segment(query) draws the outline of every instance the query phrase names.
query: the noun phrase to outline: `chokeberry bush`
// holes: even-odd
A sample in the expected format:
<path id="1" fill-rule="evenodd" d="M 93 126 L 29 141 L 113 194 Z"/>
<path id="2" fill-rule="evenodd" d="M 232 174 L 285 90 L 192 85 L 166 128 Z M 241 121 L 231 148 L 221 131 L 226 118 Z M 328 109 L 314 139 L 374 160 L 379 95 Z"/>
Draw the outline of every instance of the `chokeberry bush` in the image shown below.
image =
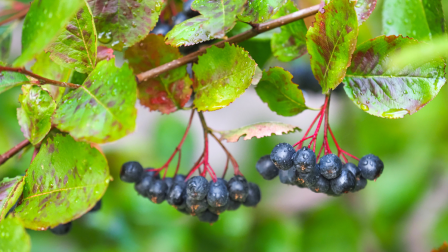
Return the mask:
<path id="1" fill-rule="evenodd" d="M 134 188 L 134 193 L 126 197 L 143 197 L 154 204 L 168 204 L 181 213 L 196 217 L 195 221 L 216 223 L 221 215 L 258 206 L 266 192 L 257 179 L 244 175 L 256 170 L 264 180 L 273 180 L 278 176 L 281 183 L 309 189 L 314 192 L 344 198 L 367 187 L 368 181 L 381 180 L 395 164 L 388 164 L 366 147 L 361 151 L 344 147 L 335 139 L 338 134 L 350 134 L 350 127 L 342 128 L 337 132 L 330 125 L 330 105 L 335 96 L 334 90 L 340 87 L 357 108 L 379 118 L 395 119 L 414 114 L 437 96 L 445 82 L 445 54 L 430 52 L 420 60 L 402 55 L 413 48 L 431 47 L 446 40 L 446 28 L 441 0 L 383 0 L 380 6 L 376 0 L 328 0 L 300 10 L 294 0 L 130 0 L 77 0 L 63 1 L 45 0 L 23 1 L 5 0 L 0 5 L 0 99 L 16 95 L 12 90 L 22 89 L 14 98 L 20 106 L 13 114 L 24 137 L 0 156 L 0 166 L 17 154 L 30 151 L 31 160 L 17 176 L 0 178 L 0 251 L 30 251 L 30 239 L 25 229 L 63 235 L 76 228 L 78 219 L 86 214 L 101 211 L 104 195 L 110 183 L 127 183 Z M 137 102 L 148 109 L 165 115 L 188 110 L 190 115 L 186 129 L 177 146 L 161 167 L 134 158 L 121 164 L 119 176 L 112 177 L 109 168 L 112 158 L 105 155 L 100 145 L 114 142 L 125 137 L 136 130 Z M 282 122 L 258 122 L 235 129 L 216 130 L 207 125 L 206 115 L 229 106 L 249 89 L 253 88 L 263 103 L 279 116 L 292 117 L 305 111 L 317 113 L 301 139 L 283 138 L 289 140 L 270 146 L 271 152 L 258 157 L 258 161 L 243 169 L 224 143 L 287 134 L 300 131 L 300 127 Z M 281 66 L 298 58 L 309 60 L 312 75 L 319 84 L 324 98 L 323 104 L 316 109 L 307 104 L 308 97 L 293 80 L 293 75 Z M 203 151 L 187 168 L 181 166 L 186 139 L 196 115 L 202 128 Z M 360 31 L 377 6 L 382 14 L 382 35 L 367 38 Z M 210 161 L 216 154 L 211 151 L 210 140 L 217 142 L 227 157 L 222 174 L 217 174 Z M 21 26 L 21 46 L 14 45 L 13 34 Z M 21 53 L 10 58 L 16 47 L 21 47 Z M 344 216 L 344 209 L 337 208 L 333 213 Z M 269 69 L 265 67 L 272 54 L 273 59 Z M 375 226 L 376 230 L 391 230 L 384 226 Z M 235 222 L 228 229 L 245 225 Z M 138 215 L 140 219 L 158 217 Z M 0 125 L 2 131 L 8 127 Z"/>

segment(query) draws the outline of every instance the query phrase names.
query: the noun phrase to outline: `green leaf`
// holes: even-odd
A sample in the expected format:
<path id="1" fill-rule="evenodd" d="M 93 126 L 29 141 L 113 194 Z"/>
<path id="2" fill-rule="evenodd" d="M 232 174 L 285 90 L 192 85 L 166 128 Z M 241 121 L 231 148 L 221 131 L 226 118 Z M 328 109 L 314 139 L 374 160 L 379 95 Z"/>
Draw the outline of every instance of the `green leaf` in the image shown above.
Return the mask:
<path id="1" fill-rule="evenodd" d="M 243 13 L 238 16 L 239 20 L 248 23 L 260 23 L 268 21 L 272 15 L 274 15 L 288 0 L 249 0 Z"/>
<path id="2" fill-rule="evenodd" d="M 47 49 L 51 54 L 50 56 L 52 60 L 66 68 L 73 68 L 77 71 L 83 73 L 90 73 L 95 68 L 97 53 L 97 36 L 94 22 L 92 14 L 88 5 L 86 3 L 70 21 L 62 32 L 53 43 L 51 43 Z"/>
<path id="3" fill-rule="evenodd" d="M 23 93 L 18 97 L 22 107 L 17 109 L 17 115 L 19 124 L 24 135 L 34 145 L 40 143 L 50 130 L 52 125 L 51 120 L 52 115 L 56 108 L 56 104 L 48 92 L 44 90 L 39 86 L 35 85 L 26 85 L 22 86 Z"/>
<path id="4" fill-rule="evenodd" d="M 37 230 L 44 230 L 50 227 L 54 227 L 62 223 L 66 223 L 81 216 L 90 210 L 103 195 L 108 185 L 110 178 L 108 164 L 105 158 L 97 149 L 92 147 L 87 142 L 77 142 L 69 136 L 64 136 L 59 134 L 52 138 L 48 138 L 47 142 L 42 145 L 38 153 L 28 169 L 25 178 L 25 183 L 23 191 L 23 197 L 20 203 L 13 212 L 13 215 L 18 217 L 23 221 L 26 228 Z"/>
<path id="5" fill-rule="evenodd" d="M 135 104 L 136 100 L 136 90 L 137 86 L 134 75 L 126 63 L 120 68 L 115 67 L 115 58 L 108 61 L 102 61 L 98 63 L 96 67 L 89 75 L 80 88 L 71 91 L 65 95 L 61 104 L 59 104 L 53 117 L 53 122 L 59 130 L 69 132 L 76 140 L 83 140 L 98 143 L 112 142 L 132 132 L 135 128 L 136 114 Z"/>
<path id="6" fill-rule="evenodd" d="M 281 33 L 275 33 L 272 38 L 271 45 L 272 51 L 275 57 L 276 57 L 281 61 L 287 62 L 297 58 L 303 55 L 307 52 L 306 43 L 306 38 L 307 28 L 303 20 L 304 19 L 299 20 L 283 26 L 281 26 Z M 287 15 L 294 12 L 298 10 L 295 6 L 293 2 L 289 1 L 278 11 L 279 12 L 275 15 L 279 17 Z"/>
<path id="7" fill-rule="evenodd" d="M 307 32 L 307 48 L 311 57 L 310 61 L 311 67 L 315 77 L 319 82 L 322 87 L 323 93 L 328 93 L 331 89 L 335 89 L 343 79 L 345 75 L 347 67 L 350 66 L 350 62 L 352 54 L 355 48 L 358 31 L 358 26 L 356 14 L 353 4 L 346 0 L 340 0 L 336 1 L 332 1 L 316 14 L 316 20 Z"/>
<path id="8" fill-rule="evenodd" d="M 367 20 L 368 18 L 372 13 L 376 6 L 377 2 L 377 0 L 357 0 L 357 2 L 355 5 L 355 10 L 357 14 L 358 22 L 358 26 L 360 26 L 363 22 Z"/>
<path id="9" fill-rule="evenodd" d="M 263 76 L 261 80 L 255 88 L 257 93 L 263 102 L 267 103 L 270 109 L 279 115 L 286 116 L 293 116 L 299 114 L 307 108 L 303 94 L 298 85 L 291 81 L 293 77 L 289 72 L 280 67 L 275 67 L 263 72 Z"/>
<path id="10" fill-rule="evenodd" d="M 350 99 L 354 101 L 356 105 L 368 113 L 376 116 L 388 118 L 401 118 L 405 115 L 414 113 L 424 106 L 436 96 L 441 88 L 446 83 L 445 74 L 445 61 L 441 58 L 433 60 L 424 64 L 416 64 L 411 62 L 407 65 L 401 68 L 393 66 L 387 66 L 390 60 L 389 56 L 402 49 L 402 47 L 418 43 L 416 39 L 405 38 L 398 36 L 381 36 L 372 40 L 366 41 L 359 46 L 353 55 L 352 64 L 348 70 L 344 81 L 345 85 L 344 88 Z"/>
<path id="11" fill-rule="evenodd" d="M 23 177 L 24 176 L 16 176 L 18 177 L 10 178 L 5 178 L 1 181 L 0 182 L 0 220 L 1 222 L 8 212 L 14 205 L 22 194 L 24 184 Z"/>
<path id="12" fill-rule="evenodd" d="M 168 114 L 184 107 L 190 98 L 192 91 L 191 87 L 192 83 L 186 70 L 186 66 L 182 66 L 161 74 L 157 77 L 141 82 L 138 86 L 140 103 L 152 110 L 157 110 L 165 114 Z M 164 43 L 164 37 L 160 35 L 149 34 L 144 40 L 137 44 L 126 50 L 125 56 L 134 72 L 142 72 L 148 69 L 154 68 L 182 57 L 178 49 Z"/>
<path id="13" fill-rule="evenodd" d="M 245 4 L 247 0 L 234 0 L 225 2 L 216 0 L 197 0 L 192 4 L 192 8 L 200 12 L 202 15 L 191 18 L 173 27 L 173 28 L 166 36 L 166 43 L 178 47 L 182 45 L 188 46 L 192 45 L 215 38 L 223 38 L 226 32 L 232 29 L 236 23 L 236 16 L 242 12 Z"/>
<path id="14" fill-rule="evenodd" d="M 251 59 L 245 50 L 235 45 L 226 44 L 224 48 L 212 47 L 207 50 L 206 54 L 199 56 L 198 64 L 194 64 L 192 68 L 196 78 L 193 85 L 195 96 L 194 104 L 199 111 L 207 110 L 211 111 L 220 109 L 228 105 L 245 92 L 245 89 L 249 87 L 255 72 L 256 66 L 255 61 Z"/>
<path id="15" fill-rule="evenodd" d="M 14 66 L 22 66 L 29 61 L 36 55 L 45 49 L 56 37 L 81 7 L 84 1 L 82 0 L 59 1 L 49 0 L 41 0 L 37 1 L 33 1 L 27 14 L 24 21 L 22 35 L 22 46 L 23 50 L 21 55 L 14 61 Z"/>
<path id="16" fill-rule="evenodd" d="M 14 72 L 0 71 L 0 93 L 2 93 L 16 86 L 18 86 L 31 83 L 31 82 L 26 75 L 19 73 Z M 5 66 L 7 65 L 2 62 L 0 62 L 0 66 Z"/>
<path id="17" fill-rule="evenodd" d="M 24 227 L 22 222 L 17 218 L 7 218 L 0 222 L 0 251 L 27 252 L 31 250 L 31 240 Z"/>
<path id="18" fill-rule="evenodd" d="M 445 25 L 442 7 L 440 0 L 385 0 L 383 4 L 383 33 L 386 35 L 397 35 L 408 36 L 420 40 L 424 40 L 429 39 L 436 35 L 445 34 Z"/>
<path id="19" fill-rule="evenodd" d="M 240 138 L 244 136 L 244 140 L 249 140 L 254 137 L 259 138 L 265 137 L 273 135 L 280 135 L 292 133 L 296 131 L 300 131 L 300 128 L 288 124 L 277 122 L 261 122 L 263 123 L 258 123 L 242 127 L 237 129 L 225 131 L 217 131 L 221 136 L 221 140 L 226 140 L 229 142 L 237 142 Z"/>
<path id="20" fill-rule="evenodd" d="M 116 50 L 121 51 L 125 47 L 129 47 L 146 37 L 156 24 L 162 9 L 163 0 L 122 0 L 118 1 L 100 0 L 86 0 L 89 4 L 93 14 L 98 35 L 98 40 L 103 44 Z"/>
<path id="21" fill-rule="evenodd" d="M 31 68 L 32 72 L 39 75 L 49 79 L 64 82 L 68 82 L 70 79 L 71 74 L 72 76 L 73 69 L 65 68 L 60 65 L 56 64 L 55 62 L 50 59 L 50 55 L 44 52 L 42 52 L 36 57 L 36 61 Z M 65 87 L 60 87 L 53 85 L 48 84 L 46 85 L 42 85 L 43 89 L 47 90 L 56 102 L 60 101 L 66 89 Z"/>
<path id="22" fill-rule="evenodd" d="M 0 26 L 0 61 L 7 61 L 9 57 L 10 50 L 12 38 L 12 32 L 18 24 L 20 22 L 18 21 L 13 22 L 13 23 Z"/>

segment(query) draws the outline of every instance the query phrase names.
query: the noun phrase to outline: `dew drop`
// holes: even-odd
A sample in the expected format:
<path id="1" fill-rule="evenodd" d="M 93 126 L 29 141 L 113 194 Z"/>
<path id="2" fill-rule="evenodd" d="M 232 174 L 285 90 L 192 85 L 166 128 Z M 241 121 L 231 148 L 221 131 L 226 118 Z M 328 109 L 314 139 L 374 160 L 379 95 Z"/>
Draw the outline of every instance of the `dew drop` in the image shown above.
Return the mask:
<path id="1" fill-rule="evenodd" d="M 101 43 L 106 44 L 112 41 L 112 33 L 110 32 L 101 32 L 100 34 L 99 32 L 98 39 Z"/>

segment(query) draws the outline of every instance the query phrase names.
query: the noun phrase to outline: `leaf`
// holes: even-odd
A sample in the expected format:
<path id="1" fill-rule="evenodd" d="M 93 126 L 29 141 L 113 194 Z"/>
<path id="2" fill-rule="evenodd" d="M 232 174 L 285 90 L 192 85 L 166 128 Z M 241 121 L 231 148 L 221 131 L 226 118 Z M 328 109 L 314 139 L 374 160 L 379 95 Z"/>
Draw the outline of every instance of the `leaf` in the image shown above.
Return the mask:
<path id="1" fill-rule="evenodd" d="M 303 20 L 304 19 L 299 20 L 283 26 L 281 26 L 281 32 L 273 35 L 271 42 L 271 48 L 274 55 L 277 58 L 281 61 L 287 62 L 302 56 L 307 52 L 306 43 L 306 38 L 307 28 Z M 287 15 L 294 12 L 298 10 L 292 1 L 288 1 L 278 12 L 278 13 L 275 15 L 279 17 Z"/>
<path id="2" fill-rule="evenodd" d="M 355 5 L 355 10 L 357 14 L 358 22 L 358 26 L 360 26 L 363 22 L 367 20 L 372 13 L 376 6 L 377 2 L 377 0 L 357 0 L 357 2 Z"/>
<path id="3" fill-rule="evenodd" d="M 57 1 L 51 0 L 40 0 L 38 1 L 33 1 L 27 14 L 24 21 L 22 35 L 22 54 L 16 60 L 13 65 L 16 66 L 22 66 L 29 61 L 36 55 L 45 49 L 56 37 L 81 7 L 84 2 L 83 0 Z"/>
<path id="4" fill-rule="evenodd" d="M 186 70 L 186 65 L 161 74 L 157 77 L 141 82 L 138 86 L 140 103 L 152 110 L 157 110 L 165 114 L 168 114 L 182 108 L 189 101 L 192 91 L 191 87 L 192 83 Z M 149 34 L 144 40 L 137 44 L 126 50 L 125 56 L 134 72 L 142 72 L 148 69 L 154 68 L 182 57 L 178 49 L 164 43 L 164 37 L 160 35 Z"/>
<path id="5" fill-rule="evenodd" d="M 129 47 L 146 37 L 156 24 L 162 9 L 163 0 L 122 0 L 118 1 L 100 0 L 86 0 L 89 4 L 93 14 L 98 35 L 98 40 L 103 44 L 116 50 L 120 51 L 125 47 Z"/>
<path id="6" fill-rule="evenodd" d="M 31 83 L 31 82 L 27 77 L 26 75 L 19 73 L 14 72 L 0 71 L 0 93 L 2 93 L 16 86 L 18 86 Z M 0 62 L 0 66 L 5 66 L 7 65 L 2 62 Z"/>
<path id="7" fill-rule="evenodd" d="M 275 67 L 263 72 L 263 77 L 255 89 L 257 93 L 263 102 L 267 103 L 270 109 L 279 115 L 286 116 L 293 116 L 299 114 L 307 108 L 303 94 L 298 85 L 291 81 L 293 77 L 289 72 L 280 67 Z"/>
<path id="8" fill-rule="evenodd" d="M 15 204 L 21 195 L 23 190 L 24 181 L 23 180 L 23 176 L 16 176 L 18 177 L 10 178 L 3 178 L 3 179 L 0 183 L 0 222 L 1 222 L 8 212 Z"/>
<path id="9" fill-rule="evenodd" d="M 95 68 L 97 52 L 97 36 L 94 22 L 92 14 L 88 5 L 86 3 L 70 21 L 65 27 L 60 35 L 56 39 L 46 50 L 50 52 L 50 58 L 62 66 L 68 68 L 73 68 L 77 71 L 83 73 L 90 73 Z"/>
<path id="10" fill-rule="evenodd" d="M 22 86 L 23 93 L 18 97 L 22 107 L 17 109 L 17 115 L 19 124 L 24 135 L 34 145 L 40 143 L 50 130 L 52 125 L 51 120 L 52 115 L 56 108 L 56 104 L 50 94 L 39 86 L 35 85 L 26 85 Z"/>
<path id="11" fill-rule="evenodd" d="M 256 63 L 249 57 L 247 52 L 243 49 L 235 45 L 229 45 L 227 42 L 224 48 L 212 47 L 206 50 L 206 54 L 199 56 L 198 63 L 193 65 L 192 69 L 196 78 L 193 84 L 193 88 L 195 92 L 195 97 L 194 104 L 199 111 L 207 110 L 211 111 L 220 109 L 228 105 L 245 92 L 245 89 L 249 87 L 255 73 Z"/>
<path id="12" fill-rule="evenodd" d="M 221 0 L 195 0 L 192 5 L 192 9 L 199 11 L 202 15 L 191 18 L 173 27 L 173 28 L 166 36 L 166 43 L 178 47 L 182 45 L 187 46 L 197 44 L 201 42 L 210 40 L 214 38 L 223 38 L 226 32 L 233 28 L 236 23 L 236 16 L 242 12 L 245 4 L 247 0 L 228 0 L 225 2 Z"/>
<path id="13" fill-rule="evenodd" d="M 445 25 L 442 8 L 440 0 L 385 0 L 383 4 L 383 33 L 386 35 L 397 35 L 408 36 L 420 40 L 426 40 L 431 38 L 436 35 L 445 34 Z"/>
<path id="14" fill-rule="evenodd" d="M 288 0 L 249 0 L 243 13 L 238 16 L 239 20 L 248 23 L 260 23 L 268 21 L 272 15 L 274 15 Z"/>
<path id="15" fill-rule="evenodd" d="M 75 90 L 71 90 L 67 95 L 65 95 L 61 104 L 59 104 L 53 117 L 53 122 L 59 130 L 69 132 L 76 140 L 83 140 L 98 143 L 112 142 L 132 132 L 135 128 L 136 114 L 135 104 L 136 100 L 136 84 L 135 77 L 126 62 L 120 69 L 115 66 L 115 58 L 108 61 L 101 61 L 86 79 L 81 87 Z"/>
<path id="16" fill-rule="evenodd" d="M 98 62 L 102 60 L 109 60 L 115 57 L 113 49 L 102 46 L 98 46 L 97 51 L 98 51 L 97 56 L 97 60 Z"/>
<path id="17" fill-rule="evenodd" d="M 34 230 L 44 230 L 50 227 L 54 227 L 62 223 L 66 223 L 81 216 L 90 210 L 103 195 L 108 185 L 110 178 L 108 165 L 106 159 L 96 148 L 92 148 L 89 143 L 81 142 L 77 142 L 69 136 L 58 135 L 48 139 L 41 147 L 38 153 L 28 169 L 25 178 L 25 183 L 23 191 L 23 198 L 12 214 L 20 218 L 24 223 L 25 227 Z"/>
<path id="18" fill-rule="evenodd" d="M 0 222 L 0 251 L 27 252 L 31 250 L 31 240 L 21 222 L 18 218 L 7 218 Z"/>
<path id="19" fill-rule="evenodd" d="M 348 70 L 344 82 L 344 88 L 350 99 L 354 101 L 356 105 L 368 113 L 376 116 L 388 118 L 401 118 L 407 114 L 413 114 L 434 98 L 445 83 L 445 61 L 441 58 L 433 60 L 422 65 L 413 63 L 412 62 L 402 68 L 392 66 L 388 68 L 389 56 L 402 49 L 402 47 L 418 43 L 416 39 L 405 38 L 398 36 L 381 36 L 372 40 L 361 43 L 353 55 L 352 64 Z"/>
<path id="20" fill-rule="evenodd" d="M 307 32 L 307 48 L 311 57 L 310 61 L 311 67 L 315 77 L 319 82 L 322 87 L 323 93 L 328 93 L 331 89 L 335 89 L 343 79 L 345 75 L 347 67 L 350 66 L 350 60 L 356 44 L 358 29 L 357 19 L 353 4 L 346 0 L 341 0 L 337 1 L 332 1 L 316 14 L 316 20 Z"/>
<path id="21" fill-rule="evenodd" d="M 12 32 L 16 27 L 18 25 L 19 21 L 18 21 L 13 22 L 13 23 L 0 26 L 0 61 L 7 61 L 9 57 L 10 50 L 12 38 Z"/>
<path id="22" fill-rule="evenodd" d="M 221 134 L 221 140 L 226 140 L 229 142 L 238 142 L 239 138 L 244 136 L 243 140 L 248 140 L 254 137 L 259 138 L 265 137 L 273 135 L 280 135 L 287 134 L 297 131 L 301 131 L 298 127 L 278 122 L 261 122 L 263 123 L 258 123 L 242 127 L 237 129 L 226 131 L 216 131 Z"/>

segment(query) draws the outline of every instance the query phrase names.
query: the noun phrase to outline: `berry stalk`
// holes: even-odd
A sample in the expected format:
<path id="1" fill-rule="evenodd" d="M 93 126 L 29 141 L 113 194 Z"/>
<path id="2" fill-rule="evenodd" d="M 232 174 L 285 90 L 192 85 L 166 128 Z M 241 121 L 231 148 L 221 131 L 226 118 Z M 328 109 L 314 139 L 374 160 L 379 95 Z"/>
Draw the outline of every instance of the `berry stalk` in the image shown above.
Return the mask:
<path id="1" fill-rule="evenodd" d="M 25 139 L 27 140 L 24 140 L 9 150 L 5 153 L 1 155 L 0 156 L 0 165 L 1 165 L 7 161 L 9 159 L 15 155 L 19 152 L 24 148 L 30 144 L 29 140 Z"/>

